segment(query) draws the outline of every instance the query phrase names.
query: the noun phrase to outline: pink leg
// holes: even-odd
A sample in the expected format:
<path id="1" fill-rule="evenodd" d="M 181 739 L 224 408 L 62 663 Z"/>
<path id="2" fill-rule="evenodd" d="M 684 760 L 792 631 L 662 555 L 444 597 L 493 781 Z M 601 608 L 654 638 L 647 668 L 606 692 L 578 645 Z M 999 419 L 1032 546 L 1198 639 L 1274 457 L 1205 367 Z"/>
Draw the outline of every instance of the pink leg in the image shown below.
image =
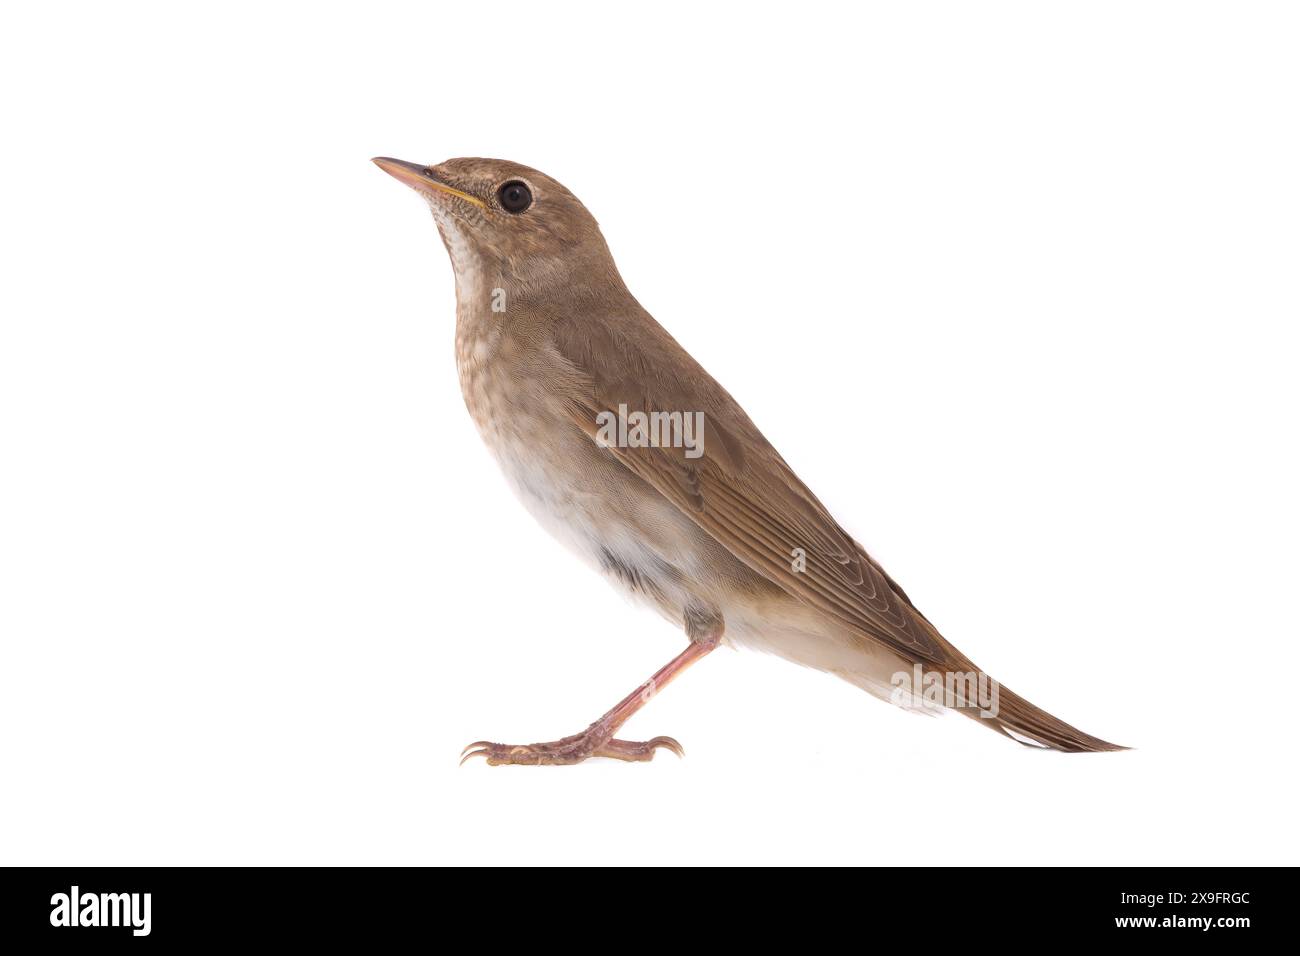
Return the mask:
<path id="1" fill-rule="evenodd" d="M 515 764 L 528 765 L 567 765 L 579 763 L 594 755 L 629 761 L 647 761 L 652 759 L 657 748 L 663 747 L 681 756 L 683 752 L 680 744 L 671 737 L 656 737 L 649 741 L 639 742 L 614 739 L 615 732 L 658 692 L 689 666 L 712 651 L 719 644 L 716 637 L 704 642 L 693 642 L 681 653 L 581 733 L 554 741 L 521 745 L 511 745 L 480 741 L 470 744 L 463 753 L 461 763 L 478 756 L 485 757 L 489 765 Z"/>

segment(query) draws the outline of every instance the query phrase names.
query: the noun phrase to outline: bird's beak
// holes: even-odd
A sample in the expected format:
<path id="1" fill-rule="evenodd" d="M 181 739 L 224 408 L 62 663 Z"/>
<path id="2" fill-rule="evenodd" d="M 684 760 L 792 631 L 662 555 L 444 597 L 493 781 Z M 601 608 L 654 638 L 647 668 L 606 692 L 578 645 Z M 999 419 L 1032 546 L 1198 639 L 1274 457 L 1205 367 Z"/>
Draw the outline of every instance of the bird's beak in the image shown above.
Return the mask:
<path id="1" fill-rule="evenodd" d="M 427 171 L 427 167 L 396 159 L 384 157 L 376 157 L 372 161 L 383 170 L 401 182 L 419 191 L 437 191 L 457 197 L 482 209 L 487 209 L 486 204 L 477 197 L 438 181 Z"/>

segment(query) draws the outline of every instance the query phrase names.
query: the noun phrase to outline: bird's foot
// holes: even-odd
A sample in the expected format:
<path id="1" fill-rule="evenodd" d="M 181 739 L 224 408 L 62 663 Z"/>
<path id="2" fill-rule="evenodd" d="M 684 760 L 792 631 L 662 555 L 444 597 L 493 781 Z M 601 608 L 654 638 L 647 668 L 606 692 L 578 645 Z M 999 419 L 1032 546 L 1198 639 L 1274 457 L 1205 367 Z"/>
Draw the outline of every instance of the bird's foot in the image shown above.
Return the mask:
<path id="1" fill-rule="evenodd" d="M 580 763 L 591 757 L 606 757 L 632 762 L 642 762 L 652 760 L 656 750 L 661 747 L 671 751 L 681 758 L 685 752 L 675 738 L 660 736 L 644 742 L 616 739 L 609 736 L 609 732 L 594 725 L 582 733 L 555 741 L 518 745 L 503 744 L 486 741 L 477 741 L 466 747 L 462 753 L 461 764 L 475 757 L 483 756 L 489 765 L 568 765 Z"/>
<path id="2" fill-rule="evenodd" d="M 614 735 L 623 724 L 682 670 L 715 648 L 721 635 L 720 627 L 709 639 L 693 639 L 686 649 L 599 719 L 581 733 L 554 741 L 521 745 L 512 745 L 483 741 L 472 743 L 462 751 L 461 764 L 475 757 L 484 757 L 489 765 L 568 765 L 580 763 L 591 757 L 605 757 L 630 762 L 649 762 L 661 747 L 683 757 L 682 746 L 672 737 L 661 736 L 643 742 L 615 739 Z"/>

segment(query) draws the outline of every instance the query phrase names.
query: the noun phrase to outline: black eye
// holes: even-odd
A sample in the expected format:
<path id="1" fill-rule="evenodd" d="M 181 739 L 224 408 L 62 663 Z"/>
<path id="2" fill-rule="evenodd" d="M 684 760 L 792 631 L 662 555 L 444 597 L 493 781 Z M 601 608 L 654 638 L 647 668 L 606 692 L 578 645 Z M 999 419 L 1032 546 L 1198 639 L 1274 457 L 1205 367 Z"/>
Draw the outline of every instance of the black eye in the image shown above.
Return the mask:
<path id="1" fill-rule="evenodd" d="M 522 213 L 532 204 L 532 195 L 527 185 L 518 181 L 512 181 L 504 184 L 499 188 L 497 195 L 501 206 L 508 212 L 515 214 Z"/>

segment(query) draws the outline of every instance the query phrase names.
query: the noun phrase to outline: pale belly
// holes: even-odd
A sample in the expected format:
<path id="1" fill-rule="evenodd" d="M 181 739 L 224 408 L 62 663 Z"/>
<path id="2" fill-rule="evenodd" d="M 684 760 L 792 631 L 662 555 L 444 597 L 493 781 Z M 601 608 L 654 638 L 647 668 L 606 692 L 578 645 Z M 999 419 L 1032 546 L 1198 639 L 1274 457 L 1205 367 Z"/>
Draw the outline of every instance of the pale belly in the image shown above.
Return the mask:
<path id="1" fill-rule="evenodd" d="M 706 627 L 725 627 L 723 642 L 754 648 L 835 674 L 887 699 L 889 675 L 904 665 L 894 654 L 829 621 L 741 562 L 687 516 L 566 418 L 543 382 L 512 375 L 508 385 L 498 376 L 484 374 L 485 350 L 458 349 L 461 383 L 466 403 L 481 435 L 522 504 L 546 530 L 624 593 L 650 606 L 693 636 Z"/>
<path id="2" fill-rule="evenodd" d="M 509 429 L 481 429 L 485 441 L 520 502 L 551 535 L 610 580 L 614 586 L 646 602 L 680 625 L 688 605 L 709 603 L 708 587 L 691 587 L 692 580 L 707 579 L 707 552 L 712 541 L 693 522 L 578 429 L 566 422 L 536 420 L 524 423 L 524 435 Z M 546 434 L 544 442 L 531 436 Z"/>

